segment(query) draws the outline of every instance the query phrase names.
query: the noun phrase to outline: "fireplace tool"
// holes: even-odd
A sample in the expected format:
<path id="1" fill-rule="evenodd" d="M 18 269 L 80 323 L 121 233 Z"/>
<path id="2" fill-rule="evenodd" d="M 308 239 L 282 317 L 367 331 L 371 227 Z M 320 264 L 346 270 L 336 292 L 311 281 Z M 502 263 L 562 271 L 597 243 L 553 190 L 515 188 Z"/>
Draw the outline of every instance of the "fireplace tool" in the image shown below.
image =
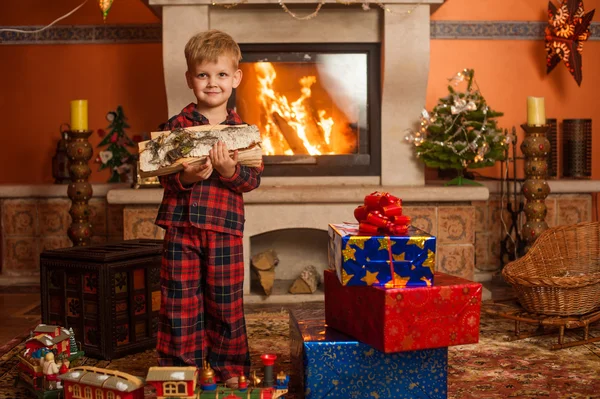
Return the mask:
<path id="1" fill-rule="evenodd" d="M 506 210 L 510 216 L 510 227 L 506 228 L 501 243 L 501 248 L 500 255 L 502 268 L 510 262 L 524 255 L 526 243 L 521 234 L 518 228 L 520 215 L 523 213 L 525 204 L 521 194 L 517 192 L 517 180 L 522 184 L 522 180 L 517 179 L 516 160 L 525 158 L 516 156 L 517 141 L 516 128 L 512 127 L 512 139 L 510 144 L 505 151 L 505 160 L 501 162 L 501 200 L 503 204 L 505 192 L 507 197 Z M 513 170 L 512 179 L 508 178 L 510 161 L 509 154 L 510 147 L 512 147 L 512 154 Z M 511 191 L 511 182 L 513 188 Z M 511 193 L 513 198 L 511 202 Z M 504 131 L 507 135 L 507 130 Z"/>

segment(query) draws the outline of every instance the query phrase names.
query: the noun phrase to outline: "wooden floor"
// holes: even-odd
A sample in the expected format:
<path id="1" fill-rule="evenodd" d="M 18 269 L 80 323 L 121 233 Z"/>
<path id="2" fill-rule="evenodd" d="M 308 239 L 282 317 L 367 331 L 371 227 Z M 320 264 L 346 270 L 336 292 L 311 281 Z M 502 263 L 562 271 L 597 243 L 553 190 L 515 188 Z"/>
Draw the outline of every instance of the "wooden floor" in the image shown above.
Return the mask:
<path id="1" fill-rule="evenodd" d="M 30 289 L 25 289 L 19 290 L 24 292 L 15 292 L 14 287 L 0 287 L 0 344 L 4 344 L 17 336 L 21 336 L 25 333 L 40 320 L 39 308 L 40 300 L 40 293 Z"/>

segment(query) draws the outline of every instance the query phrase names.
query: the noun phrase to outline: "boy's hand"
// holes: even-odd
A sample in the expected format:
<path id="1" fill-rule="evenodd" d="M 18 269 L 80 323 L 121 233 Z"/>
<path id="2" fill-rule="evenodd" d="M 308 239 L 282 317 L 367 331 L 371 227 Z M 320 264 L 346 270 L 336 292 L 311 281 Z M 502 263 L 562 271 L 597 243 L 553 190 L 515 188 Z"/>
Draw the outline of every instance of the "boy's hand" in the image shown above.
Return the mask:
<path id="1" fill-rule="evenodd" d="M 190 165 L 184 162 L 182 164 L 183 170 L 180 174 L 180 180 L 182 184 L 187 185 L 192 184 L 196 182 L 205 180 L 209 178 L 213 171 L 213 166 L 210 158 L 208 156 L 205 163 L 196 165 Z"/>
<path id="2" fill-rule="evenodd" d="M 209 156 L 215 169 L 225 178 L 231 178 L 235 172 L 236 166 L 238 162 L 238 151 L 236 150 L 234 151 L 233 158 L 230 157 L 229 152 L 225 143 L 218 141 L 209 152 Z"/>

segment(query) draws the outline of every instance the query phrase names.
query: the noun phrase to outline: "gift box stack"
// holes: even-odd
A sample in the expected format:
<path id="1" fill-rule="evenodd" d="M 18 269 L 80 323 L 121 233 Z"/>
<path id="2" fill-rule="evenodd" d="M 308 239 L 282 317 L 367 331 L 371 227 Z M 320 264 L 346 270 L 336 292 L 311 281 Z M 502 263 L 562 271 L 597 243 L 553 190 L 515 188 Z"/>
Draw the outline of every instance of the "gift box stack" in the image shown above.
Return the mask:
<path id="1" fill-rule="evenodd" d="M 290 321 L 292 341 L 292 361 L 306 399 L 391 398 L 447 398 L 448 346 L 477 343 L 479 338 L 479 323 L 482 288 L 481 284 L 435 271 L 436 237 L 410 225 L 410 218 L 402 214 L 402 201 L 388 193 L 375 192 L 365 197 L 364 204 L 355 210 L 356 223 L 329 224 L 329 256 L 330 270 L 324 271 L 325 318 L 308 318 L 301 314 L 292 314 Z"/>

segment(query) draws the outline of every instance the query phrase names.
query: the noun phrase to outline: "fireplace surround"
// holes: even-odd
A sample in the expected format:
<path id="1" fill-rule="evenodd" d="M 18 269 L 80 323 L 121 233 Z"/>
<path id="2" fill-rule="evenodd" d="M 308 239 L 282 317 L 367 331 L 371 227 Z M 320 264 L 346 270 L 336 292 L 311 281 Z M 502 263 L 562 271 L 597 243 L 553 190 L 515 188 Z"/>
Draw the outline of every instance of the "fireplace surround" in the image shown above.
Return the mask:
<path id="1" fill-rule="evenodd" d="M 177 113 L 186 105 L 195 100 L 192 92 L 187 88 L 184 76 L 186 65 L 183 53 L 186 42 L 193 34 L 206 29 L 220 29 L 230 34 L 241 45 L 276 44 L 293 46 L 306 43 L 339 44 L 361 43 L 381 46 L 379 72 L 381 107 L 378 119 L 381 130 L 380 143 L 381 147 L 380 172 L 376 175 L 362 175 L 338 176 L 334 181 L 338 184 L 374 184 L 406 186 L 424 184 L 423 164 L 414 158 L 413 150 L 403 139 L 407 128 L 415 127 L 425 101 L 429 68 L 430 26 L 430 4 L 441 4 L 444 0 L 392 0 L 385 3 L 388 12 L 373 4 L 368 12 L 362 9 L 361 4 L 341 5 L 332 0 L 326 2 L 316 17 L 308 20 L 297 20 L 285 13 L 277 3 L 271 0 L 247 0 L 232 8 L 220 7 L 211 0 L 149 0 L 149 5 L 162 15 L 163 25 L 163 62 L 169 116 Z M 298 15 L 308 14 L 318 5 L 312 0 L 290 0 L 288 6 Z M 313 175 L 308 179 L 299 175 L 299 179 L 272 179 L 278 184 L 318 183 L 319 180 L 331 182 L 331 178 L 316 179 Z"/>
<path id="2" fill-rule="evenodd" d="M 376 145 L 381 148 L 376 172 L 321 175 L 314 173 L 280 174 L 276 176 L 264 175 L 260 188 L 244 195 L 245 205 L 244 257 L 246 268 L 244 291 L 248 302 L 277 302 L 323 300 L 322 292 L 310 296 L 285 294 L 291 277 L 298 274 L 309 262 L 321 270 L 326 267 L 326 233 L 328 223 L 351 222 L 354 208 L 372 191 L 388 191 L 403 199 L 415 225 L 439 236 L 437 266 L 439 270 L 468 278 L 473 278 L 475 252 L 473 227 L 475 218 L 471 201 L 486 201 L 490 192 L 484 187 L 446 187 L 425 185 L 423 166 L 414 156 L 413 148 L 404 141 L 405 130 L 416 125 L 425 102 L 429 68 L 430 4 L 441 4 L 443 0 L 408 1 L 394 0 L 387 2 L 385 12 L 374 4 L 369 11 L 364 11 L 359 4 L 343 5 L 327 2 L 314 19 L 297 20 L 284 13 L 279 5 L 271 0 L 248 0 L 232 8 L 214 6 L 208 0 L 149 0 L 149 4 L 163 15 L 163 62 L 169 115 L 174 115 L 194 99 L 185 82 L 184 75 L 186 68 L 183 50 L 188 38 L 199 31 L 213 28 L 227 31 L 242 47 L 266 44 L 292 49 L 296 46 L 319 43 L 324 45 L 361 44 L 379 49 L 377 70 L 371 69 L 379 90 L 379 109 L 369 122 L 378 123 L 380 131 Z M 131 229 L 127 226 L 148 226 L 147 231 L 161 238 L 162 232 L 150 229 L 163 193 L 161 189 L 142 190 L 114 190 L 107 194 L 108 203 L 124 204 L 124 226 L 126 239 L 138 236 L 142 228 Z M 275 294 L 268 297 L 256 295 L 251 286 L 250 259 L 253 254 L 276 245 L 285 270 L 277 271 Z M 291 0 L 288 5 L 297 14 L 310 13 L 317 4 L 303 0 Z"/>

